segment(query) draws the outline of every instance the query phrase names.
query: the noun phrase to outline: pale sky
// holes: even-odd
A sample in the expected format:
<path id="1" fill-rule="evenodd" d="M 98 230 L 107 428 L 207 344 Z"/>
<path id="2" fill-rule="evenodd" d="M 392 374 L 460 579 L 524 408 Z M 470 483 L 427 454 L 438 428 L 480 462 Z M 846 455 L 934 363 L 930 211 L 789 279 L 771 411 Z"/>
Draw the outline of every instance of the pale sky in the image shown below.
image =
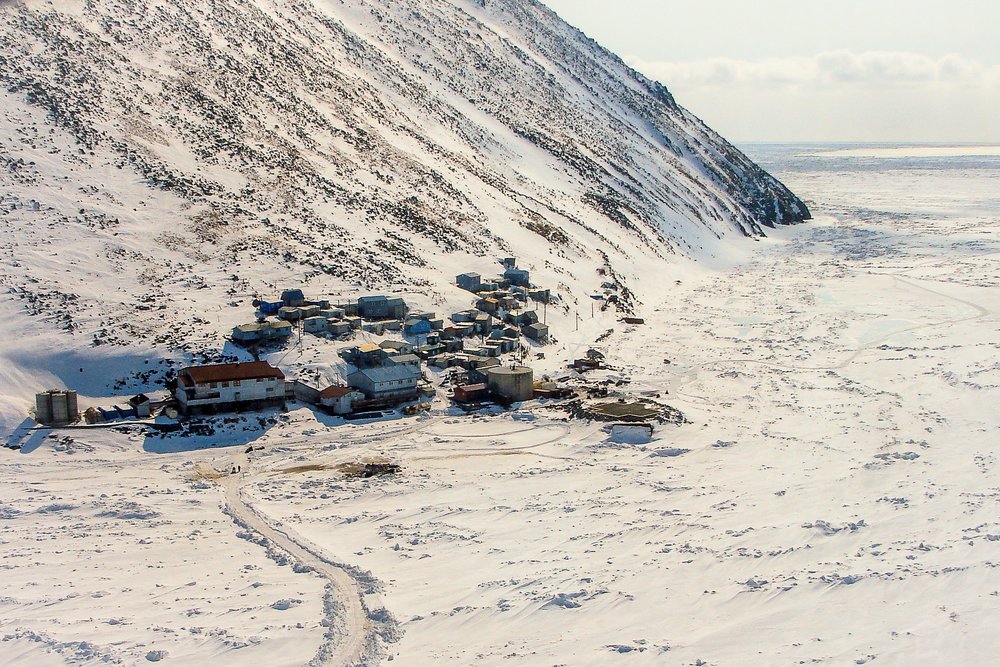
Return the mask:
<path id="1" fill-rule="evenodd" d="M 617 54 L 641 72 L 665 84 L 680 103 L 732 141 L 770 141 L 972 142 L 1000 144 L 1000 0 L 669 0 L 542 0 L 562 17 Z"/>

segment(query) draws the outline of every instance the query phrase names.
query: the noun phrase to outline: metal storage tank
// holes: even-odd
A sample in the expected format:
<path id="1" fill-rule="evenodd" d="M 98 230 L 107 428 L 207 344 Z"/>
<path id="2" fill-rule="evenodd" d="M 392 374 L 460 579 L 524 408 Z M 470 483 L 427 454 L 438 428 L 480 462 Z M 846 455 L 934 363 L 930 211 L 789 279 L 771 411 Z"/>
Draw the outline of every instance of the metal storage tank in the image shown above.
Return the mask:
<path id="1" fill-rule="evenodd" d="M 68 416 L 68 422 L 74 422 L 79 419 L 78 398 L 77 392 L 73 390 L 68 390 L 65 392 Z"/>
<path id="2" fill-rule="evenodd" d="M 533 398 L 533 372 L 531 368 L 523 366 L 509 367 L 498 367 L 487 369 L 487 385 L 492 393 L 514 402 L 525 401 Z"/>
<path id="3" fill-rule="evenodd" d="M 41 424 L 51 424 L 53 420 L 52 403 L 51 396 L 53 392 L 49 391 L 36 394 L 36 421 Z"/>
<path id="4" fill-rule="evenodd" d="M 68 390 L 48 390 L 48 391 L 36 394 L 36 421 L 41 424 L 67 424 L 77 420 L 79 416 L 77 391 Z"/>
<path id="5" fill-rule="evenodd" d="M 64 424 L 69 422 L 69 414 L 67 398 L 66 394 L 62 392 L 53 392 L 50 394 L 52 414 L 52 424 Z"/>

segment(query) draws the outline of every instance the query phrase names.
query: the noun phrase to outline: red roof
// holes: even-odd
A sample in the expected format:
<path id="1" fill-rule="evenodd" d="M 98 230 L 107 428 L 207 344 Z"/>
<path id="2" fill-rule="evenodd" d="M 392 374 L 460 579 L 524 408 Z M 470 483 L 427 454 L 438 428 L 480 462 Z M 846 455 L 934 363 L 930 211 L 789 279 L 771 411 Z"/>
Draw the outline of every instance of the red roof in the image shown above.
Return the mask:
<path id="1" fill-rule="evenodd" d="M 357 389 L 347 386 L 348 387 L 334 385 L 323 390 L 320 394 L 320 399 L 337 399 L 358 391 Z"/>
<path id="2" fill-rule="evenodd" d="M 280 369 L 273 367 L 265 361 L 250 362 L 196 366 L 182 369 L 180 374 L 183 380 L 187 376 L 197 384 L 204 384 L 214 382 L 222 382 L 257 379 L 284 379 L 285 375 Z"/>

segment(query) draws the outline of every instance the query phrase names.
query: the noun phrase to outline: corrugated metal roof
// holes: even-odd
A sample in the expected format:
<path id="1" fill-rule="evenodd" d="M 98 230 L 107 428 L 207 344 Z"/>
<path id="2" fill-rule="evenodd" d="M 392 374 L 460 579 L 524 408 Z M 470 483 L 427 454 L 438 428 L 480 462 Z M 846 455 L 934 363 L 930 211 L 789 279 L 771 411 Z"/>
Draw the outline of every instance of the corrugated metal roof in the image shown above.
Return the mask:
<path id="1" fill-rule="evenodd" d="M 352 393 L 360 393 L 358 390 L 352 387 L 336 386 L 331 386 L 320 392 L 320 399 L 335 399 L 344 397 Z"/>
<path id="2" fill-rule="evenodd" d="M 350 375 L 348 379 L 361 375 L 365 376 L 368 380 L 374 383 L 403 380 L 412 380 L 421 376 L 421 372 L 419 369 L 409 365 L 393 365 L 389 366 L 362 369 Z"/>
<path id="3" fill-rule="evenodd" d="M 273 367 L 264 361 L 198 366 L 181 369 L 181 375 L 187 374 L 196 384 L 242 380 L 271 378 L 284 379 L 284 374 L 280 369 Z"/>
<path id="4" fill-rule="evenodd" d="M 394 364 L 415 364 L 419 365 L 421 358 L 414 354 L 401 354 L 389 358 L 389 363 Z"/>

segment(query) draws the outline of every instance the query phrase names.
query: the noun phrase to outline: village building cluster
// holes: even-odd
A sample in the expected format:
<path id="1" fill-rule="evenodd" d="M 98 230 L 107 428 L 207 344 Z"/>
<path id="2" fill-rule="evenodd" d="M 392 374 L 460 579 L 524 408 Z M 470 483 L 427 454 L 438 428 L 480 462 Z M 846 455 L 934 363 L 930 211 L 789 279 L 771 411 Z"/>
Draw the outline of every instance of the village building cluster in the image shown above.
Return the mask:
<path id="1" fill-rule="evenodd" d="M 472 307 L 451 314 L 446 322 L 434 313 L 410 309 L 400 296 L 372 295 L 341 303 L 307 299 L 301 289 L 285 289 L 278 298 L 255 298 L 256 320 L 233 328 L 230 340 L 257 353 L 262 346 L 285 341 L 294 335 L 312 334 L 332 340 L 349 340 L 362 332 L 378 336 L 395 333 L 399 338 L 359 344 L 340 350 L 339 355 L 349 367 L 342 374 L 342 383 L 318 388 L 297 379 L 287 379 L 283 371 L 265 361 L 197 365 L 183 368 L 168 385 L 171 396 L 156 407 L 169 406 L 184 415 L 260 409 L 284 405 L 287 400 L 300 400 L 330 414 L 346 416 L 384 409 L 433 397 L 436 392 L 425 373 L 426 366 L 437 370 L 453 390 L 451 396 L 458 404 L 515 403 L 538 397 L 555 397 L 563 395 L 552 382 L 535 383 L 533 370 L 523 363 L 531 344 L 544 346 L 550 339 L 544 311 L 553 300 L 549 290 L 531 284 L 529 271 L 518 267 L 515 258 L 503 258 L 501 275 L 486 278 L 475 272 L 456 276 L 457 286 L 473 294 Z M 36 411 L 40 424 L 68 424 L 79 419 L 75 393 L 52 391 L 38 395 Z M 142 394 L 131 399 L 128 407 L 90 408 L 84 416 L 89 424 L 129 417 L 150 417 L 151 401 Z M 540 320 L 537 304 L 544 309 Z"/>
<path id="2" fill-rule="evenodd" d="M 332 414 L 343 415 L 386 408 L 432 396 L 434 392 L 424 373 L 425 364 L 441 371 L 449 370 L 456 402 L 477 403 L 493 400 L 509 404 L 534 398 L 536 390 L 533 371 L 527 366 L 500 363 L 504 354 L 519 354 L 522 361 L 527 350 L 522 337 L 541 345 L 549 341 L 549 329 L 530 302 L 546 306 L 552 301 L 549 290 L 531 285 L 529 271 L 517 267 L 515 258 L 504 258 L 502 275 L 485 279 L 473 272 L 457 276 L 456 285 L 474 294 L 473 307 L 451 314 L 447 323 L 432 312 L 412 310 L 400 296 L 372 295 L 341 303 L 307 299 L 301 289 L 285 289 L 278 298 L 254 299 L 257 321 L 234 327 L 231 338 L 234 342 L 254 349 L 275 341 L 283 341 L 295 334 L 312 334 L 336 340 L 348 340 L 361 332 L 381 336 L 394 333 L 402 338 L 365 343 L 340 350 L 340 356 L 352 369 L 344 374 L 344 384 L 318 388 L 296 380 L 285 380 L 281 371 L 262 362 L 194 367 L 181 370 L 175 391 L 180 411 L 186 413 L 265 407 L 293 397 Z"/>

